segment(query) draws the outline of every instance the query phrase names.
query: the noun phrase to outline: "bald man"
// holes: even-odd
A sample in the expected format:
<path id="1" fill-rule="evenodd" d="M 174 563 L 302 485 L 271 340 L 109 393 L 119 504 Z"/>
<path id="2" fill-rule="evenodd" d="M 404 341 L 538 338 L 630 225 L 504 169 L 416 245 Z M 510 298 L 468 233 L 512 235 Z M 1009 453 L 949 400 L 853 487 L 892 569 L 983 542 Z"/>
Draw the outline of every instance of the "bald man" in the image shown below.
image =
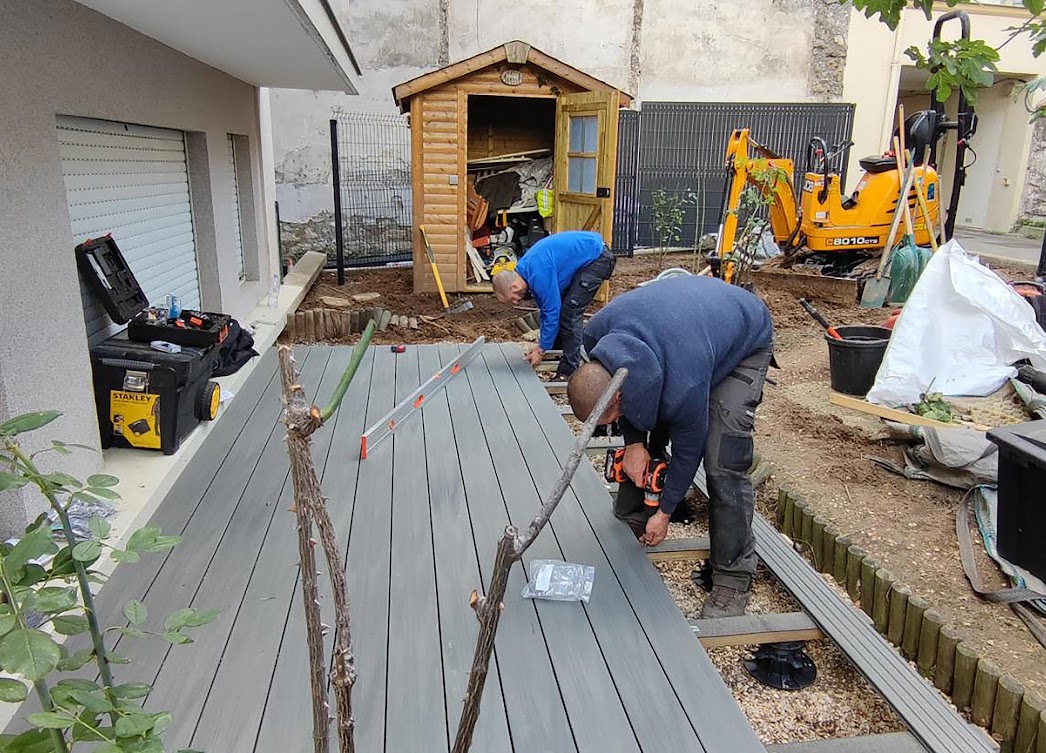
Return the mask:
<path id="1" fill-rule="evenodd" d="M 558 334 L 563 352 L 554 380 L 566 380 L 579 365 L 583 315 L 602 283 L 610 277 L 615 265 L 615 258 L 598 233 L 583 231 L 564 231 L 546 237 L 534 244 L 517 263 L 514 270 L 502 272 L 493 277 L 494 293 L 500 302 L 518 306 L 529 292 L 539 308 L 540 330 L 538 345 L 526 352 L 525 359 L 535 366 L 543 359 L 545 351 L 553 348 Z"/>
<path id="2" fill-rule="evenodd" d="M 629 478 L 620 486 L 613 510 L 647 546 L 657 545 L 666 537 L 671 515 L 683 500 L 703 459 L 708 483 L 713 590 L 702 609 L 703 618 L 741 615 L 746 607 L 757 562 L 752 531 L 754 494 L 748 467 L 752 464 L 755 411 L 760 403 L 768 367 L 772 362 L 773 329 L 770 314 L 763 302 L 752 293 L 710 277 L 686 276 L 661 280 L 621 295 L 592 317 L 584 331 L 584 345 L 590 360 L 575 371 L 568 384 L 568 396 L 576 418 L 586 421 L 614 371 L 626 366 L 628 376 L 599 423 L 619 422 L 626 446 L 623 467 Z M 665 486 L 657 507 L 647 507 L 642 489 L 650 457 L 662 457 L 671 442 L 671 455 Z"/>

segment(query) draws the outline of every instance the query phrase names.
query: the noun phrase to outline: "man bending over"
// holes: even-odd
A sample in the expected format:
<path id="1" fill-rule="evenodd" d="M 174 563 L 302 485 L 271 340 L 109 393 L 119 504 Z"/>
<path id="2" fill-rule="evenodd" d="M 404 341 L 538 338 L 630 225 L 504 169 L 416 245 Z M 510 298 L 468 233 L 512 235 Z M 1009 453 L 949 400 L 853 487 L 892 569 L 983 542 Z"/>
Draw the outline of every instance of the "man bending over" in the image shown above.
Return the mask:
<path id="1" fill-rule="evenodd" d="M 746 607 L 757 562 L 752 531 L 754 495 L 749 469 L 752 463 L 755 410 L 761 401 L 767 370 L 772 361 L 773 328 L 769 311 L 758 297 L 742 289 L 710 277 L 684 276 L 661 280 L 621 295 L 592 317 L 584 333 L 584 345 L 591 360 L 575 371 L 568 384 L 568 396 L 576 418 L 586 420 L 615 370 L 625 366 L 630 373 L 599 423 L 619 422 L 626 446 L 624 468 L 629 480 L 621 484 L 614 505 L 615 515 L 627 522 L 642 542 L 653 547 L 665 539 L 671 514 L 683 500 L 703 458 L 708 484 L 713 589 L 702 610 L 703 618 L 741 615 Z M 662 458 L 670 441 L 671 453 L 666 482 L 657 507 L 647 507 L 642 486 L 651 455 Z"/>
<path id="2" fill-rule="evenodd" d="M 555 380 L 566 380 L 579 365 L 583 315 L 602 283 L 610 277 L 615 265 L 615 258 L 598 233 L 582 231 L 564 231 L 546 237 L 534 244 L 517 263 L 514 270 L 501 272 L 493 277 L 495 296 L 503 303 L 519 305 L 529 290 L 539 308 L 540 336 L 537 346 L 529 350 L 525 357 L 533 365 L 540 363 L 546 350 L 552 349 L 558 334 L 561 340 L 563 355 L 559 362 Z"/>

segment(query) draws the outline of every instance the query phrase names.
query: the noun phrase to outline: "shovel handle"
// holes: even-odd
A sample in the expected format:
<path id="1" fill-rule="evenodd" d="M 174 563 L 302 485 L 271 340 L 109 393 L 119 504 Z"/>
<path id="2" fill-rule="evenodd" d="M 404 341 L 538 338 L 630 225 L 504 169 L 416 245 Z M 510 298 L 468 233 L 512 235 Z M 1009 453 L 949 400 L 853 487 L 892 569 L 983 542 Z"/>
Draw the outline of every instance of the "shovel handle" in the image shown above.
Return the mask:
<path id="1" fill-rule="evenodd" d="M 833 326 L 831 326 L 823 316 L 806 298 L 798 300 L 800 304 L 815 321 L 822 326 L 829 335 L 835 339 L 839 340 L 843 339 Z"/>

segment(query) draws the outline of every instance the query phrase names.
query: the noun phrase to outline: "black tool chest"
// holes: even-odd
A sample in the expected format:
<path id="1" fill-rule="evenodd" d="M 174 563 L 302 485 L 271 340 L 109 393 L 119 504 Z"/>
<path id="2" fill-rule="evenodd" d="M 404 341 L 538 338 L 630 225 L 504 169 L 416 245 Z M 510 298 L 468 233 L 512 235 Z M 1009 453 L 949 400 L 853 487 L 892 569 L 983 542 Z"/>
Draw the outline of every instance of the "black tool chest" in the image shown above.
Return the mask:
<path id="1" fill-rule="evenodd" d="M 174 454 L 185 437 L 202 421 L 216 418 L 220 402 L 220 386 L 211 379 L 221 358 L 218 346 L 228 335 L 232 318 L 222 314 L 186 310 L 171 318 L 159 309 L 148 309 L 148 301 L 112 238 L 108 236 L 76 246 L 78 267 L 112 319 L 119 324 L 129 324 L 127 329 L 90 348 L 96 403 L 102 447 L 121 446 L 160 450 L 165 454 Z"/>

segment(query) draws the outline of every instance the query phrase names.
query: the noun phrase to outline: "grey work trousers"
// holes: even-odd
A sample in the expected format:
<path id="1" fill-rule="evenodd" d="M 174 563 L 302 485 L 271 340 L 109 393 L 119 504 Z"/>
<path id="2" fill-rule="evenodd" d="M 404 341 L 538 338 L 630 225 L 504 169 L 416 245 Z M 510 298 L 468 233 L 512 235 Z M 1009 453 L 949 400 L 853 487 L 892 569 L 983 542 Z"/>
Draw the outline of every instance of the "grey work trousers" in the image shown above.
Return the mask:
<path id="1" fill-rule="evenodd" d="M 752 525 L 754 510 L 754 491 L 749 473 L 754 453 L 753 435 L 756 409 L 761 402 L 767 371 L 772 359 L 772 349 L 764 349 L 749 355 L 721 382 L 711 390 L 709 405 L 709 423 L 704 456 L 704 464 L 708 485 L 710 542 L 713 583 L 748 591 L 757 563 Z M 657 509 L 644 505 L 644 493 L 629 480 L 620 485 L 614 506 L 615 515 L 629 524 L 637 536 L 641 535 L 648 519 Z M 669 438 L 667 427 L 658 424 L 648 436 L 647 447 L 652 457 L 664 457 Z"/>

